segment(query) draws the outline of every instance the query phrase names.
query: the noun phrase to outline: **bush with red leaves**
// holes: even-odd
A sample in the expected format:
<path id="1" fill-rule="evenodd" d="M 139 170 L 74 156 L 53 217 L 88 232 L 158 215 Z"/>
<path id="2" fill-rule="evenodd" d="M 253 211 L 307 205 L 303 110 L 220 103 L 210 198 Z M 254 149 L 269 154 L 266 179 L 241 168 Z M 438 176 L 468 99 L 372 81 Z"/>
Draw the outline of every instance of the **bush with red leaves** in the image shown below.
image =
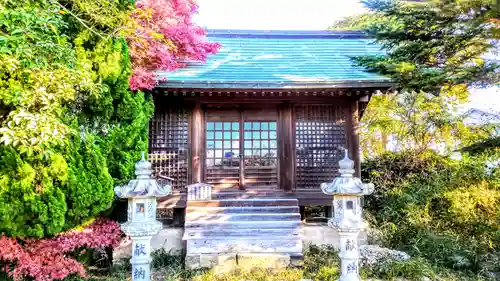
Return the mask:
<path id="1" fill-rule="evenodd" d="M 53 238 L 39 239 L 20 240 L 2 235 L 0 238 L 0 261 L 6 264 L 3 270 L 16 280 L 22 280 L 25 278 L 32 278 L 36 281 L 50 281 L 64 278 L 74 274 L 78 275 L 82 277 L 86 277 L 85 267 L 70 255 L 79 250 L 91 249 L 104 250 L 105 248 L 118 246 L 120 239 L 120 229 L 117 222 L 101 219 L 99 219 L 81 230 L 74 230 L 62 233 Z"/>

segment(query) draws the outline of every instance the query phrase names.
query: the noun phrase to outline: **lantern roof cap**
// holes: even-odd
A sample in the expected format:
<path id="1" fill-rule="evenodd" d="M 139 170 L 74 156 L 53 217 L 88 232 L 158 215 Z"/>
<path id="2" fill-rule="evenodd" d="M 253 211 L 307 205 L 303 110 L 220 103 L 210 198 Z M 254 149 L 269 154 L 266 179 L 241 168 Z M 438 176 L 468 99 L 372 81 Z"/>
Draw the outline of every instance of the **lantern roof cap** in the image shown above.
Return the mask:
<path id="1" fill-rule="evenodd" d="M 151 168 L 151 163 L 145 159 L 144 151 L 142 152 L 140 161 L 136 162 L 135 167 L 135 171 L 136 179 L 130 180 L 128 184 L 120 186 L 116 186 L 114 190 L 116 195 L 121 198 L 134 198 L 157 197 L 162 197 L 166 196 L 170 194 L 173 187 L 169 184 L 163 185 L 158 184 L 154 178 L 151 178 L 152 171 Z"/>
<path id="2" fill-rule="evenodd" d="M 367 195 L 372 193 L 374 188 L 373 184 L 370 183 L 366 184 L 362 183 L 361 179 L 353 176 L 354 172 L 354 161 L 349 158 L 347 149 L 345 149 L 345 154 L 343 159 L 339 161 L 339 171 L 341 174 L 340 176 L 335 178 L 331 183 L 322 183 L 321 186 L 323 193 L 330 195 Z"/>

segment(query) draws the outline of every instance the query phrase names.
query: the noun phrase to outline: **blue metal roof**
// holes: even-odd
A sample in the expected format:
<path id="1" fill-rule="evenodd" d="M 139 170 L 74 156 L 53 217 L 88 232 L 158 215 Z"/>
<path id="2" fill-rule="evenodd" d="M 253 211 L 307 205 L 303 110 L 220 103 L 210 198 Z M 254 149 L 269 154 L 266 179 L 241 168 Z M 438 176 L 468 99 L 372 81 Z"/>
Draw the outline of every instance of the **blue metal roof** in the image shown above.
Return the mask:
<path id="1" fill-rule="evenodd" d="M 390 86 L 389 79 L 378 74 L 366 72 L 361 68 L 352 65 L 351 57 L 369 54 L 382 54 L 380 48 L 361 32 L 345 31 L 263 31 L 241 30 L 208 30 L 207 40 L 220 43 L 221 47 L 218 53 L 210 56 L 206 62 L 189 62 L 188 67 L 172 72 L 157 72 L 160 79 L 168 78 L 160 83 L 158 87 L 181 88 L 212 88 L 217 89 L 238 88 L 242 89 L 273 88 L 328 88 L 378 86 Z"/>

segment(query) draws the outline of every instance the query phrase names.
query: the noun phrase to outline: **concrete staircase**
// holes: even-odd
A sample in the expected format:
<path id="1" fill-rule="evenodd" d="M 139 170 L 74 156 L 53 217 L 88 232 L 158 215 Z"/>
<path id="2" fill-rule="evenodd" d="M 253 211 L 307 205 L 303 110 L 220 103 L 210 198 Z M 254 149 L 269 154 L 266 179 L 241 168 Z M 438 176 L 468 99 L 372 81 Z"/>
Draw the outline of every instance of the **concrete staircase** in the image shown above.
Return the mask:
<path id="1" fill-rule="evenodd" d="M 244 267 L 267 267 L 276 268 L 285 267 L 302 258 L 302 249 L 301 220 L 298 204 L 298 200 L 282 192 L 271 189 L 253 189 L 248 191 L 231 190 L 213 191 L 212 200 L 187 202 L 184 239 L 187 245 L 187 253 L 186 264 L 192 268 L 207 267 L 218 267 L 233 268 L 237 266 Z"/>

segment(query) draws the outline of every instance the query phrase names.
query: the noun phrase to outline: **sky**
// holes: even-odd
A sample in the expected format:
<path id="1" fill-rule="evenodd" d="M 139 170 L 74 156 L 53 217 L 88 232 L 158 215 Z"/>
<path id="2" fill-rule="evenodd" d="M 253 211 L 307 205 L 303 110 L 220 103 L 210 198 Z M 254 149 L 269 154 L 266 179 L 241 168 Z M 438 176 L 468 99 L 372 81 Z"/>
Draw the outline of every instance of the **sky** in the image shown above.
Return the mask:
<path id="1" fill-rule="evenodd" d="M 249 0 L 198 0 L 200 7 L 199 13 L 195 19 L 197 23 L 207 28 L 214 29 L 247 29 L 270 30 L 324 30 L 336 20 L 348 15 L 359 13 L 363 12 L 363 6 L 356 0 Z"/>
<path id="2" fill-rule="evenodd" d="M 199 12 L 195 17 L 195 22 L 206 28 L 213 29 L 246 29 L 269 30 L 323 30 L 327 28 L 335 21 L 347 16 L 363 13 L 364 9 L 363 5 L 357 0 L 249 0 L 198 0 L 200 7 Z M 500 88 L 491 88 L 484 90 L 473 90 L 470 103 L 462 109 L 475 108 L 491 112 L 500 113 Z"/>

